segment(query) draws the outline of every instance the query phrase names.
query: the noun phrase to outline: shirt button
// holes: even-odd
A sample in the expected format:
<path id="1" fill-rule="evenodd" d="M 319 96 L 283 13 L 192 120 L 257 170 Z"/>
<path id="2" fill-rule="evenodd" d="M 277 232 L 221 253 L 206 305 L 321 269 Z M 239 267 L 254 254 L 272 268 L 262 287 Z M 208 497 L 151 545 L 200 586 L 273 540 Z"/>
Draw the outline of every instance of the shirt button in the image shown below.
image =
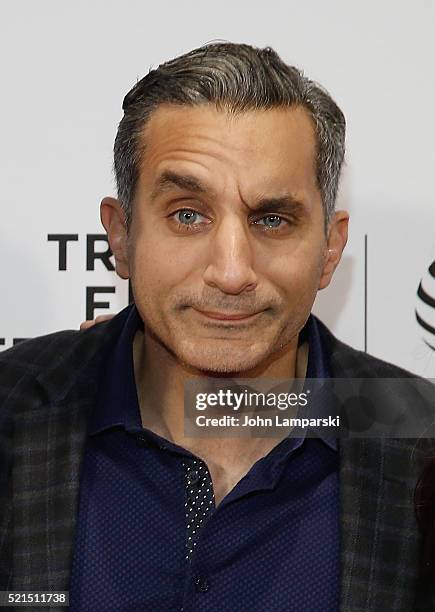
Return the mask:
<path id="1" fill-rule="evenodd" d="M 196 470 L 192 469 L 191 471 L 190 469 L 187 475 L 189 485 L 193 485 L 197 484 L 200 479 L 200 475 L 198 470 Z"/>
<path id="2" fill-rule="evenodd" d="M 197 591 L 200 592 L 207 592 L 209 589 L 209 581 L 204 577 L 197 577 L 195 580 L 195 586 Z"/>

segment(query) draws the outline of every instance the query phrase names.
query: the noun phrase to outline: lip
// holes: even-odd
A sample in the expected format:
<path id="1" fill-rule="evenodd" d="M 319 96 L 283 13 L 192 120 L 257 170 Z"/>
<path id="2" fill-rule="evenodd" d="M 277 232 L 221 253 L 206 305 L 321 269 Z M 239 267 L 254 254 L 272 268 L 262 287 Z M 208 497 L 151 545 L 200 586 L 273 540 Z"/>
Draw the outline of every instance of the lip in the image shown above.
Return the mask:
<path id="1" fill-rule="evenodd" d="M 260 313 L 258 312 L 250 314 L 246 313 L 247 314 L 230 314 L 215 312 L 196 310 L 201 314 L 207 317 L 215 320 L 226 321 L 246 321 L 254 318 L 254 317 Z"/>

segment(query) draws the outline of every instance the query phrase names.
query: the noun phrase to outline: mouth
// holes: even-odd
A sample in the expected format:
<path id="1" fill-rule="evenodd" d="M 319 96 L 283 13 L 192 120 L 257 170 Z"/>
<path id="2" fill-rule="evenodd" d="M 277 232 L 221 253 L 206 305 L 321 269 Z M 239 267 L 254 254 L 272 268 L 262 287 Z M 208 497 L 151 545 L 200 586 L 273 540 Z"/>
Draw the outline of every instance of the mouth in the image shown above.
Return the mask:
<path id="1" fill-rule="evenodd" d="M 228 321 L 233 322 L 246 322 L 254 319 L 258 315 L 262 312 L 249 313 L 245 313 L 231 314 L 219 312 L 211 311 L 204 311 L 193 309 L 201 315 L 207 318 L 223 322 Z"/>

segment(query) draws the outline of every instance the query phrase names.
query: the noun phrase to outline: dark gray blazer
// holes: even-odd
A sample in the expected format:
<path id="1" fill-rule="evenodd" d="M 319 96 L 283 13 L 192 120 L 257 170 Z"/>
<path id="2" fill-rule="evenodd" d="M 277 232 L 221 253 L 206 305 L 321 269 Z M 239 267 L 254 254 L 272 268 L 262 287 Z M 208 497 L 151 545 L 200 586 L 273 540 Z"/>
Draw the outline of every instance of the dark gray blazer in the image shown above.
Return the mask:
<path id="1" fill-rule="evenodd" d="M 73 539 L 77 513 L 80 470 L 91 411 L 94 407 L 105 360 L 124 323 L 124 311 L 115 318 L 83 332 L 65 331 L 27 341 L 0 354 L 0 590 L 68 590 Z M 433 609 L 420 566 L 420 539 L 413 506 L 414 487 L 422 469 L 424 452 L 429 440 L 403 439 L 340 439 L 341 569 L 340 612 L 390 611 L 403 612 Z M 334 378 L 401 378 L 402 392 L 394 399 L 387 390 L 383 399 L 387 408 L 392 401 L 405 402 L 408 408 L 421 413 L 421 419 L 428 419 L 428 407 L 409 393 L 406 380 L 412 374 L 350 347 L 338 340 L 319 322 L 326 346 L 331 356 L 331 373 Z"/>

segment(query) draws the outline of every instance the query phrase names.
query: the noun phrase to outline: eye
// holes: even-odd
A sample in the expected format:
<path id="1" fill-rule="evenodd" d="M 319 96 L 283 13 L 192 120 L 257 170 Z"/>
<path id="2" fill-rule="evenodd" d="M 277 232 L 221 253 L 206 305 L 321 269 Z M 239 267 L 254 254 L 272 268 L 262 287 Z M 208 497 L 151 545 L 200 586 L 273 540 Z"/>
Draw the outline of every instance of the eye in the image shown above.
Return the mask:
<path id="1" fill-rule="evenodd" d="M 174 223 L 176 230 L 183 232 L 194 232 L 203 230 L 210 223 L 209 219 L 195 210 L 187 208 L 183 208 L 176 211 L 169 215 L 170 219 Z"/>
<path id="2" fill-rule="evenodd" d="M 175 220 L 184 225 L 193 225 L 201 215 L 197 212 L 193 210 L 189 209 L 181 209 L 174 214 Z"/>
<path id="3" fill-rule="evenodd" d="M 278 215 L 274 215 L 270 214 L 271 215 L 266 215 L 260 219 L 254 222 L 258 225 L 263 225 L 267 229 L 272 229 L 272 230 L 280 228 L 283 222 L 287 222 L 283 218 Z M 264 223 L 261 222 L 264 221 Z"/>

